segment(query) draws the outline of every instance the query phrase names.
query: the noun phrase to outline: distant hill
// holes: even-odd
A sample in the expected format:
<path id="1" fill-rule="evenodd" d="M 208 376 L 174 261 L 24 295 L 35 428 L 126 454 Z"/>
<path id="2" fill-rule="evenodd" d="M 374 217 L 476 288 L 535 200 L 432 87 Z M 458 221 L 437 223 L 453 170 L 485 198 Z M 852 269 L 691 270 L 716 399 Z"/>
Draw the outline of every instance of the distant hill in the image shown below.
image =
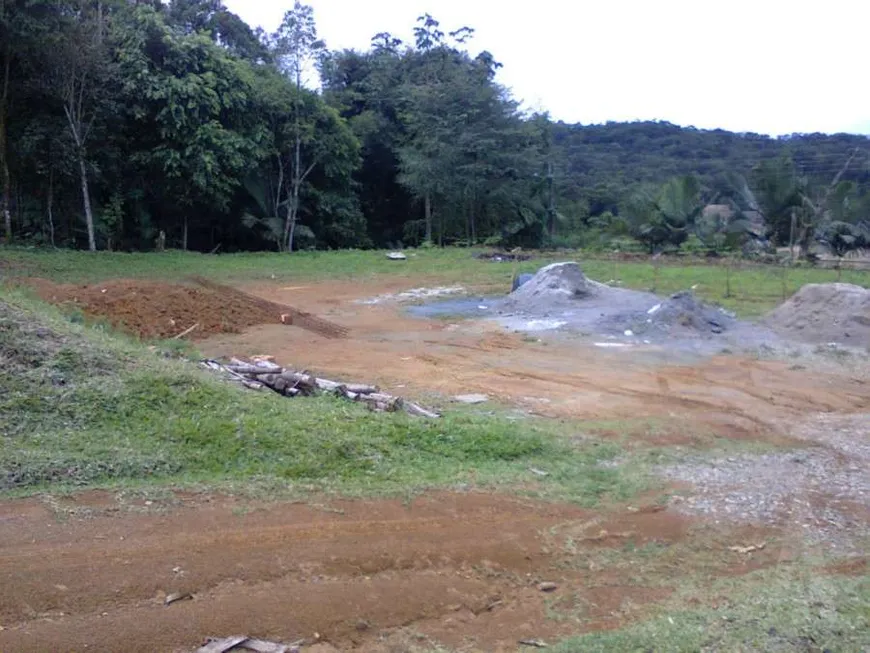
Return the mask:
<path id="1" fill-rule="evenodd" d="M 799 172 L 820 183 L 829 183 L 855 148 L 861 150 L 844 178 L 870 190 L 870 137 L 850 134 L 798 134 L 777 138 L 756 134 L 680 127 L 667 122 L 610 123 L 584 126 L 559 122 L 553 125 L 553 141 L 556 152 L 560 194 L 571 200 L 588 199 L 593 216 L 609 208 L 634 186 L 644 183 L 660 184 L 675 175 L 695 174 L 710 190 L 720 186 L 727 172 L 746 174 L 761 160 L 791 155 Z"/>

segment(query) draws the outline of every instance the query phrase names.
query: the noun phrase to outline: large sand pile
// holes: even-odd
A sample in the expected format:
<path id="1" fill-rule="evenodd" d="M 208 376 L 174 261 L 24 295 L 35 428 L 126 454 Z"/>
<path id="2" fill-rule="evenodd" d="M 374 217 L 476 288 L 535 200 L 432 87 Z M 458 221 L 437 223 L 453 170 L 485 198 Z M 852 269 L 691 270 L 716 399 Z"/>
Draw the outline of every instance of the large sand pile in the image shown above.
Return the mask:
<path id="1" fill-rule="evenodd" d="M 646 337 L 694 337 L 720 334 L 736 325 L 736 319 L 721 309 L 701 302 L 690 292 L 678 293 L 665 299 L 651 293 L 611 287 L 588 279 L 576 262 L 564 262 L 549 265 L 539 270 L 533 277 L 511 293 L 502 305 L 502 312 L 525 316 L 558 318 L 565 327 L 621 336 L 642 335 Z"/>
<path id="2" fill-rule="evenodd" d="M 795 295 L 769 314 L 765 319 L 766 325 L 784 336 L 814 343 L 836 342 L 848 345 L 861 346 L 870 346 L 870 290 L 850 283 L 807 284 Z"/>
<path id="3" fill-rule="evenodd" d="M 610 290 L 608 286 L 589 280 L 576 262 L 561 262 L 551 264 L 542 268 L 530 279 L 511 293 L 505 303 L 506 308 L 535 313 L 548 311 L 556 307 L 562 307 L 573 300 L 588 298 Z"/>

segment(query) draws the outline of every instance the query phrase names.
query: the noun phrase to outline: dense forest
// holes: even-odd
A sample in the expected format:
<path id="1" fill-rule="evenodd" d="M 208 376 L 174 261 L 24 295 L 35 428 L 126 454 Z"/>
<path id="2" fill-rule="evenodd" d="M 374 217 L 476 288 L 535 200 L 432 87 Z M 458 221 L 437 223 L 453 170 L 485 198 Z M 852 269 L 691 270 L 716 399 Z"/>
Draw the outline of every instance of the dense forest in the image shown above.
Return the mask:
<path id="1" fill-rule="evenodd" d="M 332 51 L 318 37 L 312 8 L 296 1 L 274 34 L 253 29 L 215 0 L 0 0 L 0 209 L 6 242 L 121 250 L 180 248 L 207 251 L 477 244 L 512 246 L 603 246 L 620 239 L 655 251 L 692 242 L 710 250 L 743 247 L 749 240 L 767 245 L 824 243 L 838 254 L 870 245 L 870 143 L 866 136 L 806 134 L 781 138 L 679 127 L 662 121 L 571 126 L 527 111 L 497 81 L 498 61 L 492 53 L 473 51 L 473 28 L 441 25 L 430 15 L 420 17 L 410 44 L 387 33 L 375 34 L 367 51 Z"/>

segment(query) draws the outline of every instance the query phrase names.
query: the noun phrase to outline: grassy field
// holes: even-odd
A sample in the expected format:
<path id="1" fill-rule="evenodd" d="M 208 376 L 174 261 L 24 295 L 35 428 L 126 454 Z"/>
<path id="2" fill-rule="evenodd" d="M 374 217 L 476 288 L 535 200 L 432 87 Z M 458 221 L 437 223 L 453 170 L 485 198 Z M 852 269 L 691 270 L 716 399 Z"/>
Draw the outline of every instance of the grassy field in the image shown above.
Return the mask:
<path id="1" fill-rule="evenodd" d="M 569 446 L 558 436 L 556 424 L 534 423 L 457 412 L 435 422 L 399 415 L 375 415 L 357 405 L 326 396 L 304 401 L 276 401 L 272 394 L 254 394 L 222 381 L 185 360 L 165 358 L 163 347 L 152 348 L 96 327 L 88 327 L 8 290 L 0 295 L 0 433 L 4 434 L 0 457 L 0 491 L 33 492 L 45 489 L 152 483 L 217 485 L 252 479 L 285 492 L 320 490 L 359 494 L 406 492 L 464 483 L 485 486 L 527 484 L 534 493 L 573 500 L 590 505 L 603 498 L 626 499 L 646 482 L 597 464 L 621 453 L 616 445 Z M 533 482 L 528 467 L 552 469 L 551 477 Z"/>
<path id="2" fill-rule="evenodd" d="M 243 282 L 273 279 L 290 283 L 320 279 L 362 279 L 387 276 L 407 276 L 414 280 L 426 279 L 441 283 L 460 283 L 484 292 L 502 293 L 509 291 L 512 277 L 516 272 L 533 272 L 544 264 L 558 260 L 577 260 L 590 278 L 637 289 L 652 289 L 661 294 L 668 294 L 693 287 L 698 295 L 709 301 L 717 302 L 747 317 L 760 315 L 774 307 L 806 284 L 840 281 L 870 287 L 870 271 L 752 266 L 744 262 L 712 265 L 702 261 L 665 260 L 658 262 L 610 260 L 579 252 L 547 253 L 522 263 L 496 263 L 474 258 L 475 249 L 424 249 L 412 251 L 406 262 L 392 262 L 378 251 L 302 252 L 289 255 L 262 253 L 213 256 L 173 251 L 160 254 L 91 253 L 76 251 L 40 251 L 16 249 L 0 249 L 0 277 L 42 277 L 69 283 L 89 283 L 112 278 L 152 278 L 179 280 L 189 275 L 204 275 L 219 280 Z"/>
<path id="3" fill-rule="evenodd" d="M 374 415 L 358 406 L 327 397 L 293 401 L 252 393 L 227 383 L 178 356 L 177 346 L 166 343 L 141 343 L 37 302 L 18 290 L 0 287 L 0 496 L 62 492 L 91 487 L 201 487 L 293 497 L 320 491 L 345 495 L 405 495 L 436 487 L 492 488 L 600 507 L 665 491 L 649 472 L 650 465 L 675 453 L 667 448 L 633 450 L 623 438 L 595 438 L 602 424 L 566 423 L 541 419 L 514 419 L 467 409 L 448 411 L 441 421 L 425 421 L 401 415 Z M 858 651 L 870 646 L 870 580 L 865 576 L 837 576 L 817 573 L 822 560 L 806 559 L 761 570 L 736 578 L 711 579 L 706 575 L 710 558 L 723 545 L 699 539 L 670 548 L 599 550 L 600 560 L 578 552 L 574 561 L 579 570 L 592 563 L 628 568 L 637 583 L 648 584 L 682 571 L 679 589 L 648 618 L 621 630 L 589 634 L 551 647 L 557 651 Z M 180 279 L 192 273 L 233 281 L 321 279 L 404 275 L 502 292 L 515 271 L 532 271 L 554 257 L 514 265 L 475 260 L 467 250 L 420 250 L 405 263 L 391 263 L 379 252 L 361 252 L 204 256 L 174 252 L 152 255 L 0 250 L 0 273 L 7 277 L 38 276 L 79 284 L 116 277 Z M 734 269 L 730 275 L 731 297 L 725 297 L 726 271 L 722 267 L 591 260 L 575 255 L 592 278 L 668 293 L 698 284 L 697 292 L 749 316 L 763 313 L 804 283 L 837 280 L 837 271 L 806 269 Z M 711 592 L 724 598 L 720 609 L 696 608 L 692 597 Z M 700 438 L 711 456 L 743 445 Z M 583 622 L 583 605 L 576 605 L 553 617 Z M 844 272 L 841 280 L 870 286 L 868 273 Z M 618 457 L 625 463 L 615 466 L 600 464 Z M 530 472 L 531 468 L 548 470 L 546 478 Z M 607 431 L 619 430 L 619 423 L 607 423 Z M 626 432 L 639 426 L 624 423 Z"/>

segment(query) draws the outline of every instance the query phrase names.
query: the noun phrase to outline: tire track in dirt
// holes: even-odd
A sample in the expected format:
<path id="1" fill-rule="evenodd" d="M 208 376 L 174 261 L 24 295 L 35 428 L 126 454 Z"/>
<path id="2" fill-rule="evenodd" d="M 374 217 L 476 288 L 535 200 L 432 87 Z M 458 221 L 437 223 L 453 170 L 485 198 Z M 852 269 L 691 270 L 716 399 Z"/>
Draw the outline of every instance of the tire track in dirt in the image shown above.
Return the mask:
<path id="1" fill-rule="evenodd" d="M 70 518 L 61 506 L 58 513 L 36 509 L 34 502 L 6 502 L 0 511 L 5 523 L 16 522 L 16 528 L 0 531 L 0 586 L 13 589 L 0 593 L 0 651 L 164 651 L 180 645 L 192 647 L 208 635 L 246 632 L 287 641 L 319 633 L 333 641 L 351 643 L 362 638 L 357 627 L 363 622 L 377 628 L 395 628 L 420 620 L 431 620 L 459 609 L 481 612 L 490 603 L 549 569 L 553 559 L 543 551 L 538 532 L 586 513 L 574 507 L 533 504 L 498 496 L 435 494 L 404 505 L 397 501 L 333 501 L 328 514 L 304 505 L 266 504 L 247 513 L 245 506 L 197 504 L 157 514 L 135 514 L 98 510 L 92 518 Z M 192 593 L 196 599 L 164 607 L 161 599 L 171 592 Z M 540 610 L 537 600 L 528 610 Z"/>
<path id="2" fill-rule="evenodd" d="M 277 641 L 293 641 L 318 634 L 340 650 L 389 651 L 409 649 L 384 647 L 383 638 L 403 638 L 409 626 L 450 646 L 472 646 L 485 651 L 513 651 L 520 638 L 556 638 L 584 630 L 615 627 L 644 615 L 643 606 L 669 597 L 669 578 L 648 587 L 623 574 L 602 569 L 600 578 L 572 565 L 553 534 L 586 533 L 591 523 L 595 533 L 576 541 L 584 546 L 621 549 L 627 537 L 640 546 L 646 542 L 677 543 L 692 535 L 689 520 L 674 514 L 635 508 L 598 514 L 572 506 L 541 503 L 488 494 L 429 494 L 404 503 L 395 500 L 331 501 L 325 509 L 299 504 L 248 502 L 233 498 L 190 496 L 183 499 L 121 505 L 103 492 L 54 501 L 21 500 L 0 502 L 0 523 L 16 526 L 0 530 L 0 582 L 6 591 L 0 597 L 0 650 L 19 653 L 79 651 L 192 651 L 204 638 L 242 632 Z M 547 617 L 554 598 L 570 611 L 576 600 L 583 600 L 586 625 Z M 163 599 L 171 592 L 190 592 L 194 598 L 164 606 Z M 557 594 L 544 594 L 535 587 L 540 580 L 558 580 Z M 626 600 L 634 607 L 628 613 L 621 610 Z"/>

